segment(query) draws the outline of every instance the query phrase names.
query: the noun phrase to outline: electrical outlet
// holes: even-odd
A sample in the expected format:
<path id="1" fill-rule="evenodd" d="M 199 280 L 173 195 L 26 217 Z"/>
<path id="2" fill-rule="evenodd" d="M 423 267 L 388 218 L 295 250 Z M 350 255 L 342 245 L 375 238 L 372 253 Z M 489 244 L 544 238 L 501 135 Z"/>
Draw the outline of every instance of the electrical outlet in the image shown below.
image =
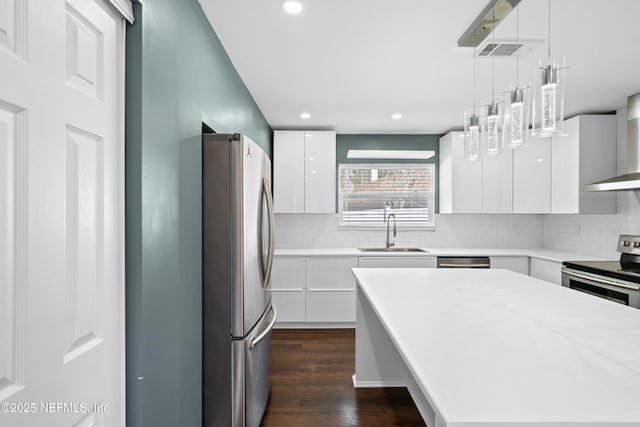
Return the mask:
<path id="1" fill-rule="evenodd" d="M 581 229 L 580 225 L 576 225 L 575 227 L 574 225 L 574 234 L 576 235 L 580 235 L 581 233 Z"/>

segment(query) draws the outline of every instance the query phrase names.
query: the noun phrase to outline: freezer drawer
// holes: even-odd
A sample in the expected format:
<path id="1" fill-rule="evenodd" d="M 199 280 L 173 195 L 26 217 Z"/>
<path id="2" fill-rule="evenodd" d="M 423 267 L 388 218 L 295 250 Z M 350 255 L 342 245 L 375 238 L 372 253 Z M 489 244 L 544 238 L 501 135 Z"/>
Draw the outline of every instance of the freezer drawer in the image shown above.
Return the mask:
<path id="1" fill-rule="evenodd" d="M 272 331 L 276 318 L 276 311 L 275 306 L 271 305 L 254 329 L 243 339 L 232 341 L 233 378 L 232 383 L 234 427 L 259 427 L 268 401 L 270 386 L 270 366 Z"/>

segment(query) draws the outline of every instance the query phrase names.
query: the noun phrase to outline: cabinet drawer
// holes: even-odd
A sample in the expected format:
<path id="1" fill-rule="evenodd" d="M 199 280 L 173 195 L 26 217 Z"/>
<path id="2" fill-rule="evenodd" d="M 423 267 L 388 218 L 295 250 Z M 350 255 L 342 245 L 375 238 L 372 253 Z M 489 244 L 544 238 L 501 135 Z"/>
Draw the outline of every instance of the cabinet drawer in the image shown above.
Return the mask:
<path id="1" fill-rule="evenodd" d="M 329 291 L 320 290 L 315 291 L 308 290 L 306 298 L 306 322 L 355 322 L 355 290 Z"/>
<path id="2" fill-rule="evenodd" d="M 553 283 L 560 285 L 562 280 L 561 275 L 561 263 L 535 258 L 530 258 L 530 276 Z"/>
<path id="3" fill-rule="evenodd" d="M 305 322 L 305 290 L 271 290 L 272 304 L 276 307 L 277 313 L 277 323 L 288 322 Z"/>
<path id="4" fill-rule="evenodd" d="M 436 268 L 437 263 L 435 257 L 406 257 L 359 257 L 359 267 L 364 268 Z"/>
<path id="5" fill-rule="evenodd" d="M 338 289 L 355 289 L 355 277 L 350 269 L 358 267 L 358 259 L 354 257 L 308 257 L 306 261 L 306 288 L 314 290 L 321 289 L 331 290 Z"/>
<path id="6" fill-rule="evenodd" d="M 274 257 L 270 288 L 276 290 L 288 289 L 297 290 L 303 290 L 305 287 L 305 257 Z"/>
<path id="7" fill-rule="evenodd" d="M 512 271 L 526 275 L 529 275 L 529 258 L 526 256 L 509 256 L 505 257 L 499 256 L 501 257 L 490 257 L 492 269 L 504 269 Z"/>

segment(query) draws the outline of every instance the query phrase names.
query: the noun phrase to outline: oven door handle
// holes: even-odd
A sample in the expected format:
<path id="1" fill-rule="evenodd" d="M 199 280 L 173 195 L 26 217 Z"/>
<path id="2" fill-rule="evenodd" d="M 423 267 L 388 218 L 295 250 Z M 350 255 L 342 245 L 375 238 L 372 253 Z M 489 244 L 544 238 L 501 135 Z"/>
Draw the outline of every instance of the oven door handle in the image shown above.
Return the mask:
<path id="1" fill-rule="evenodd" d="M 616 287 L 624 288 L 637 291 L 640 290 L 640 287 L 637 287 L 613 281 L 598 278 L 573 272 L 563 268 L 562 273 L 570 276 L 582 279 L 591 281 L 597 283 L 608 285 Z"/>

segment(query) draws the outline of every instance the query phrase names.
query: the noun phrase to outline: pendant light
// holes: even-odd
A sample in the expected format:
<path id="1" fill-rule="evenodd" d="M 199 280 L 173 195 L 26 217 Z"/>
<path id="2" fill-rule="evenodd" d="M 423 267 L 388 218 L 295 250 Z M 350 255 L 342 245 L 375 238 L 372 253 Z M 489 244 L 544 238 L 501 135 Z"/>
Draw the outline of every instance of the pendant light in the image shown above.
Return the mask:
<path id="1" fill-rule="evenodd" d="M 540 60 L 538 68 L 534 74 L 533 124 L 532 134 L 536 136 L 544 137 L 563 134 L 564 108 L 564 94 L 565 80 L 564 71 L 566 67 L 564 58 L 559 62 L 552 60 L 551 51 L 551 0 L 548 0 L 548 62 L 546 66 L 542 67 L 542 60 Z"/>
<path id="2" fill-rule="evenodd" d="M 492 94 L 491 99 L 483 103 L 481 122 L 483 141 L 483 154 L 487 156 L 494 156 L 501 153 L 502 143 L 502 133 L 503 121 L 502 117 L 503 111 L 503 106 L 502 97 L 495 97 L 495 56 L 492 56 Z M 495 27 L 492 30 L 492 42 L 495 46 Z M 495 13 L 493 13 L 493 23 L 495 23 Z"/>
<path id="3" fill-rule="evenodd" d="M 464 115 L 464 149 L 465 159 L 471 161 L 475 161 L 479 159 L 481 155 L 481 137 L 480 114 L 480 110 L 476 108 L 475 102 L 476 96 L 476 53 L 474 47 L 473 54 L 473 108 L 465 110 Z"/>
<path id="4" fill-rule="evenodd" d="M 511 82 L 507 90 L 507 98 L 504 113 L 503 140 L 503 147 L 514 149 L 527 146 L 527 138 L 529 126 L 530 90 L 531 85 L 529 81 L 519 79 L 519 55 L 518 51 L 521 47 L 519 41 L 519 6 L 516 12 L 516 44 L 518 47 L 516 51 L 516 80 Z"/>

